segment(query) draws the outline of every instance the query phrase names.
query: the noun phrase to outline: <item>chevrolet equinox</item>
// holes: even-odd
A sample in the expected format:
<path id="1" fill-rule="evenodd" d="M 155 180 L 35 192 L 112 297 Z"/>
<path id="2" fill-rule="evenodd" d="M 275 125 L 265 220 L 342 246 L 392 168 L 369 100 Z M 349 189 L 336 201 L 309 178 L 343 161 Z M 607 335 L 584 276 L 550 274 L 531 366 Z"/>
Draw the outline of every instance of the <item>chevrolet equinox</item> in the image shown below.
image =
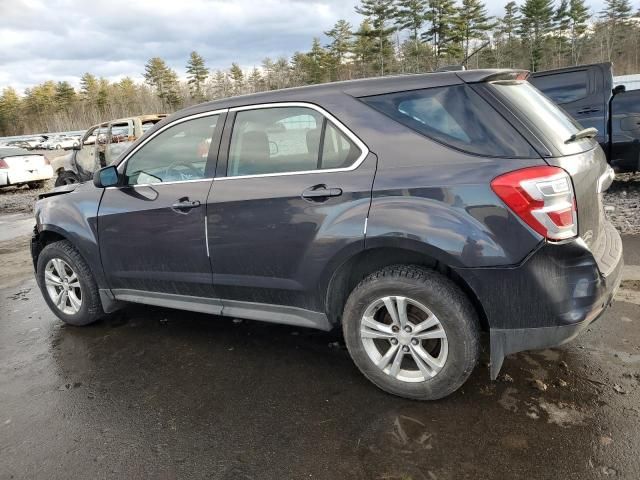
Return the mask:
<path id="1" fill-rule="evenodd" d="M 491 378 L 498 376 L 505 354 L 554 346 L 570 340 L 605 311 L 619 285 L 622 267 L 621 238 L 603 214 L 602 193 L 614 179 L 592 127 L 585 130 L 527 81 L 527 72 L 510 70 L 474 70 L 358 80 L 268 92 L 215 101 L 184 109 L 158 123 L 110 165 L 96 172 L 92 183 L 63 186 L 43 195 L 36 205 L 32 254 L 38 283 L 51 310 L 69 325 L 86 325 L 130 302 L 328 330 L 341 327 L 351 359 L 368 379 L 387 392 L 413 399 L 438 399 L 463 385 L 478 361 L 481 331 L 488 332 Z"/>

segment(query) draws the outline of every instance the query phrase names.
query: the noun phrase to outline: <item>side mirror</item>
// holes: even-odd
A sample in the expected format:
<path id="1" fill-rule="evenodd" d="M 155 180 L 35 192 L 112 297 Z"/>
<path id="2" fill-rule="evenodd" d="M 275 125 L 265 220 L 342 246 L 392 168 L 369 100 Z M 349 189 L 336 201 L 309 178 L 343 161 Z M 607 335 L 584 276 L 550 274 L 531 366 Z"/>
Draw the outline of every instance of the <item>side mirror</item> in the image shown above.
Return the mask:
<path id="1" fill-rule="evenodd" d="M 104 188 L 117 185 L 119 181 L 119 177 L 117 169 L 114 165 L 109 165 L 95 172 L 93 178 L 93 182 L 96 187 L 100 188 Z"/>

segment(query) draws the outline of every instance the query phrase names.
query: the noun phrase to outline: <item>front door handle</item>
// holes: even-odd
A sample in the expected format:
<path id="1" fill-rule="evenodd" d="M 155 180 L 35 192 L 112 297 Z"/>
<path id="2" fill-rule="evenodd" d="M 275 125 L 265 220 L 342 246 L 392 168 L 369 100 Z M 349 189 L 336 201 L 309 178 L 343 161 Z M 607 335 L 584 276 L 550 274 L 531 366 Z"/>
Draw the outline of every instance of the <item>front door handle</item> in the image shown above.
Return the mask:
<path id="1" fill-rule="evenodd" d="M 172 205 L 172 209 L 181 213 L 186 213 L 191 209 L 199 207 L 202 203 L 199 201 L 189 201 L 188 198 L 182 198 Z"/>
<path id="2" fill-rule="evenodd" d="M 598 108 L 588 107 L 587 107 L 575 112 L 578 114 L 583 114 L 596 113 L 600 111 Z"/>
<path id="3" fill-rule="evenodd" d="M 331 197 L 336 197 L 342 195 L 343 192 L 342 189 L 335 187 L 333 188 L 329 188 L 325 185 L 317 185 L 307 189 L 303 191 L 302 196 L 303 198 L 316 201 L 325 199 Z"/>

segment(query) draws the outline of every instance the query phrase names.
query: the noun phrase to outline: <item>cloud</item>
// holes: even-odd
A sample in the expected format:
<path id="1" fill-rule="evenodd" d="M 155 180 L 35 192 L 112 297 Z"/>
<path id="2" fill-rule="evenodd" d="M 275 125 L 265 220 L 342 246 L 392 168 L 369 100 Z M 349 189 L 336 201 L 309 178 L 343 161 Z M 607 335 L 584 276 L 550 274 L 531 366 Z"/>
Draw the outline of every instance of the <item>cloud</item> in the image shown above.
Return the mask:
<path id="1" fill-rule="evenodd" d="M 141 80 L 145 62 L 153 56 L 163 57 L 182 77 L 189 53 L 194 50 L 204 56 L 210 69 L 229 68 L 231 62 L 238 62 L 244 69 L 258 66 L 265 57 L 289 56 L 296 51 L 309 50 L 313 37 L 321 37 L 339 18 L 345 18 L 355 26 L 362 20 L 353 10 L 357 0 L 96 0 L 89 2 L 77 0 L 0 0 L 0 89 L 9 85 L 19 90 L 47 80 L 67 80 L 76 86 L 85 71 L 114 80 L 127 76 Z M 490 14 L 500 14 L 506 0 L 488 0 Z"/>

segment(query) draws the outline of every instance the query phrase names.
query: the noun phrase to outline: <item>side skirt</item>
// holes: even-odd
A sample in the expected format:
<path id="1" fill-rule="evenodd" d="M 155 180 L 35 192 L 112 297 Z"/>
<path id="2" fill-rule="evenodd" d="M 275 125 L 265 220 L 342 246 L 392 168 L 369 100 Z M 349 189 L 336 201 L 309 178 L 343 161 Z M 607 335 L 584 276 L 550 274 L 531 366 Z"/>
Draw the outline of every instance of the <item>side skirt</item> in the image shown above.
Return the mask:
<path id="1" fill-rule="evenodd" d="M 176 309 L 223 316 L 228 317 L 234 317 L 311 328 L 328 331 L 332 328 L 328 319 L 324 313 L 288 306 L 201 297 L 156 292 L 152 292 L 124 289 L 113 289 L 112 292 L 115 300 L 144 304 Z"/>

